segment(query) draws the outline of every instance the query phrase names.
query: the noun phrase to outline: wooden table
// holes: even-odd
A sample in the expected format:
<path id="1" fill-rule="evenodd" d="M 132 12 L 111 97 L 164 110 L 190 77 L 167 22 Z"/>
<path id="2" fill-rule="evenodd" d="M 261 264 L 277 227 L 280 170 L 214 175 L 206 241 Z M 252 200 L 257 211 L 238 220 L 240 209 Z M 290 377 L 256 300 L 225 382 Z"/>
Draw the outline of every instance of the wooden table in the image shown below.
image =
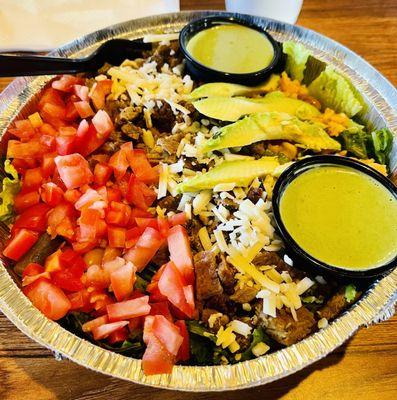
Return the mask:
<path id="1" fill-rule="evenodd" d="M 67 361 L 57 362 L 52 354 L 20 333 L 4 316 L 0 315 L 0 399 L 5 400 L 13 399 L 34 400 L 57 399 L 96 399 L 138 399 L 142 398 L 167 400 L 186 399 L 273 399 L 277 398 L 298 400 L 303 399 L 341 400 L 358 398 L 384 400 L 397 398 L 397 315 L 385 322 L 362 330 L 345 345 L 326 358 L 292 376 L 265 386 L 249 390 L 219 394 L 188 394 L 172 391 L 158 390 L 125 382 L 98 374 Z M 362 1 L 340 0 L 305 0 L 298 24 L 313 29 L 334 39 L 360 54 L 382 72 L 393 84 L 397 85 L 397 0 L 366 0 Z M 192 0 L 182 0 L 182 9 L 223 9 L 224 1 L 216 0 L 198 1 Z M 10 80 L 0 79 L 0 91 Z"/>

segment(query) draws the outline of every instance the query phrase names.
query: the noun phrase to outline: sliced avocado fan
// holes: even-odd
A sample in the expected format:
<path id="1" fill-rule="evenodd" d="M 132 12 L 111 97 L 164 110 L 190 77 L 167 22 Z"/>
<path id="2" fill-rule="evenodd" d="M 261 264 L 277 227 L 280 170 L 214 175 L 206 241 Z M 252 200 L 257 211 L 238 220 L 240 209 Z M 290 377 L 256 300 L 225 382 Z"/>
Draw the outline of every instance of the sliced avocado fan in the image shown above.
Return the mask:
<path id="1" fill-rule="evenodd" d="M 234 147 L 242 147 L 259 141 L 268 140 L 287 140 L 301 145 L 301 147 L 318 151 L 326 149 L 329 150 L 339 151 L 341 148 L 341 144 L 334 140 L 326 133 L 321 124 L 303 121 L 286 113 L 276 112 L 263 113 L 253 114 L 222 128 L 210 139 L 209 139 L 200 146 L 200 152 L 205 153 L 211 151 Z"/>
<path id="2" fill-rule="evenodd" d="M 181 183 L 176 187 L 179 193 L 188 192 L 195 192 L 207 189 L 211 189 L 219 184 L 228 183 L 235 183 L 236 186 L 241 187 L 248 186 L 255 178 L 270 174 L 276 171 L 280 164 L 277 157 L 262 157 L 261 159 L 255 160 L 243 160 L 225 161 L 214 167 L 205 173 L 199 174 Z"/>
<path id="3" fill-rule="evenodd" d="M 278 86 L 280 79 L 279 75 L 272 74 L 268 80 L 262 84 L 258 86 L 253 86 L 253 87 L 236 84 L 217 82 L 205 84 L 195 89 L 190 95 L 190 99 L 192 100 L 209 97 L 223 97 L 242 96 L 251 95 L 259 93 L 265 93 L 276 90 Z"/>
<path id="4" fill-rule="evenodd" d="M 303 120 L 318 116 L 320 113 L 318 109 L 312 105 L 301 100 L 287 97 L 281 92 L 276 91 L 269 94 L 262 98 L 228 97 L 212 97 L 199 100 L 193 102 L 194 107 L 202 114 L 208 117 L 224 121 L 237 121 L 241 116 L 255 113 L 268 112 L 284 112 L 298 117 Z"/>

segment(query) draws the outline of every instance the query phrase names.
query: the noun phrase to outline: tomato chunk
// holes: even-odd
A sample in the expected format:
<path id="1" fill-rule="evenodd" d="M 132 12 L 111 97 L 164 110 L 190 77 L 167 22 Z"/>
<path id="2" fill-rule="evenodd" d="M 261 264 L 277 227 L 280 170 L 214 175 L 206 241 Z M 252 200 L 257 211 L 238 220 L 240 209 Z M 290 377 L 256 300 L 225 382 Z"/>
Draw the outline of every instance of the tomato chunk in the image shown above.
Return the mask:
<path id="1" fill-rule="evenodd" d="M 110 321 L 115 321 L 133 318 L 150 314 L 149 296 L 144 296 L 135 299 L 117 303 L 111 304 L 107 306 L 107 310 Z"/>
<path id="2" fill-rule="evenodd" d="M 35 244 L 38 239 L 38 233 L 27 229 L 22 228 L 24 229 L 20 229 L 3 250 L 3 255 L 15 261 L 17 261 Z"/>
<path id="3" fill-rule="evenodd" d="M 68 189 L 73 189 L 91 183 L 93 179 L 93 175 L 89 168 L 88 161 L 78 153 L 62 156 L 57 156 L 55 159 L 55 163 L 60 176 L 63 182 Z"/>
<path id="4" fill-rule="evenodd" d="M 183 338 L 180 334 L 179 328 L 162 315 L 155 315 L 152 326 L 152 332 L 167 350 L 170 353 L 176 356 L 183 341 Z"/>
<path id="5" fill-rule="evenodd" d="M 138 241 L 135 246 L 128 251 L 124 257 L 127 261 L 131 261 L 137 268 L 138 271 L 141 271 L 150 261 L 154 256 L 161 246 L 163 242 L 163 239 L 158 231 L 150 227 L 147 227 Z"/>
<path id="6" fill-rule="evenodd" d="M 170 253 L 170 258 L 178 269 L 183 277 L 186 285 L 194 284 L 194 273 L 192 257 L 188 235 L 185 228 L 180 225 L 176 225 L 169 230 L 167 240 Z"/>
<path id="7" fill-rule="evenodd" d="M 135 268 L 132 263 L 128 262 L 126 264 L 120 267 L 110 274 L 110 277 L 112 288 L 117 300 L 121 301 L 126 299 L 132 294 L 135 280 Z"/>
<path id="8" fill-rule="evenodd" d="M 22 213 L 16 220 L 14 224 L 13 228 L 24 228 L 39 232 L 45 232 L 47 225 L 47 214 L 50 208 L 47 204 L 40 203 L 29 208 L 22 212 Z"/>
<path id="9" fill-rule="evenodd" d="M 107 315 L 103 315 L 93 320 L 89 321 L 82 325 L 82 330 L 85 332 L 91 332 L 93 329 L 105 324 L 106 324 L 110 321 L 109 320 Z"/>
<path id="10" fill-rule="evenodd" d="M 38 308 L 46 317 L 52 320 L 57 320 L 65 316 L 72 306 L 69 300 L 62 290 L 47 280 L 37 280 L 37 281 L 26 287 L 22 290 L 29 299 L 30 299 L 34 306 Z"/>
<path id="11" fill-rule="evenodd" d="M 166 350 L 166 349 L 156 337 L 152 337 L 149 342 L 142 358 L 142 365 L 145 375 L 166 374 L 171 374 L 175 361 L 175 357 Z"/>
<path id="12" fill-rule="evenodd" d="M 189 333 L 186 326 L 186 322 L 183 320 L 178 320 L 174 323 L 179 329 L 180 333 L 183 338 L 183 341 L 179 349 L 177 356 L 177 360 L 184 361 L 185 361 L 189 360 L 190 356 L 190 342 Z"/>
<path id="13" fill-rule="evenodd" d="M 114 332 L 124 327 L 124 326 L 128 325 L 128 321 L 117 321 L 119 322 L 115 322 L 106 324 L 96 327 L 92 329 L 92 333 L 95 340 L 99 340 L 103 339 L 107 337 Z"/>

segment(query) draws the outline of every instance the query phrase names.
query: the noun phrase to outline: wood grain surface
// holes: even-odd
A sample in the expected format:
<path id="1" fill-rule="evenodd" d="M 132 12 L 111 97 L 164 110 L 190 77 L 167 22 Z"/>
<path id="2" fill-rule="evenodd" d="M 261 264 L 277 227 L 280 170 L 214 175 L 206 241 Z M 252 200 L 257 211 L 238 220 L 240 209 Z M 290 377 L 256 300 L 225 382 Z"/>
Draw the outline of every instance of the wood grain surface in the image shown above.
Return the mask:
<path id="1" fill-rule="evenodd" d="M 224 400 L 245 399 L 343 400 L 360 398 L 360 400 L 386 400 L 397 399 L 397 315 L 385 322 L 361 330 L 347 343 L 326 358 L 296 374 L 268 385 L 257 388 L 234 392 L 193 394 L 155 389 L 129 383 L 95 373 L 68 361 L 56 361 L 50 352 L 32 341 L 16 329 L 4 316 L 0 314 L 0 400 L 42 400 L 53 399 L 70 400 L 146 399 L 179 400 L 220 399 Z M 305 0 L 298 24 L 315 30 L 345 45 L 365 58 L 387 77 L 393 84 L 397 86 L 397 0 Z M 225 2 L 218 0 L 197 1 L 192 0 L 181 0 L 181 9 L 222 9 Z M 9 83 L 11 79 L 0 79 L 0 91 Z"/>

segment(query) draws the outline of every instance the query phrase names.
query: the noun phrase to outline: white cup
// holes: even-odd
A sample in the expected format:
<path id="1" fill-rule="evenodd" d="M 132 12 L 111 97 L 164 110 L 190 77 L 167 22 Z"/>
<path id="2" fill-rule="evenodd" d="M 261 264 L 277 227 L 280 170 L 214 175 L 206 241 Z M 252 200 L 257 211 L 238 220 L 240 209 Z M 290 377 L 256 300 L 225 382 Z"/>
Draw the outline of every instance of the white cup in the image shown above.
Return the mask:
<path id="1" fill-rule="evenodd" d="M 302 6 L 303 0 L 225 0 L 227 11 L 245 14 L 249 14 L 266 17 L 289 23 L 294 24 L 297 20 Z"/>

